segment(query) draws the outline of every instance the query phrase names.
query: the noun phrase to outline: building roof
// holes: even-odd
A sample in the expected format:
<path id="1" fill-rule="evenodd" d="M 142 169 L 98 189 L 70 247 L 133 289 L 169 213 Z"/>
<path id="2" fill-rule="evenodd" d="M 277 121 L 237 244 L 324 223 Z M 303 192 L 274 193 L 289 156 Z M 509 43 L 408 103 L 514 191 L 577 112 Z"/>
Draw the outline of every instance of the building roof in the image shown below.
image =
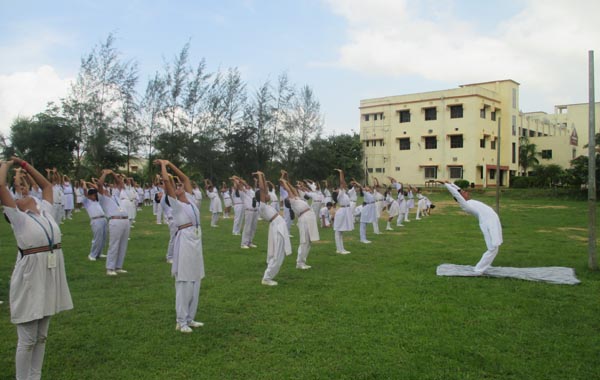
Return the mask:
<path id="1" fill-rule="evenodd" d="M 520 85 L 521 84 L 511 79 L 505 79 L 503 80 L 498 80 L 482 82 L 459 85 L 459 87 L 474 86 L 476 86 L 486 84 L 501 82 L 512 82 L 518 85 Z"/>

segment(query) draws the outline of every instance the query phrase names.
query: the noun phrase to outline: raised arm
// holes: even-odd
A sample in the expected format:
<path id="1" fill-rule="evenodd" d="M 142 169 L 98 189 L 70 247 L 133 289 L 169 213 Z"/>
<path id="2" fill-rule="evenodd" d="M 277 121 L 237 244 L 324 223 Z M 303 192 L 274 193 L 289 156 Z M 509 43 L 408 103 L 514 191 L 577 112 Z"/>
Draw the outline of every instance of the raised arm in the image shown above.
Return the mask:
<path id="1" fill-rule="evenodd" d="M 166 160 L 156 159 L 153 164 L 160 165 L 161 175 L 163 179 L 163 184 L 165 192 L 167 195 L 173 198 L 177 198 L 176 196 L 175 189 L 172 182 L 171 181 L 167 168 L 168 164 Z"/>
<path id="2" fill-rule="evenodd" d="M 2 205 L 7 207 L 14 208 L 17 206 L 8 188 L 7 183 L 7 178 L 9 169 L 13 166 L 13 161 L 2 161 L 0 165 L 0 201 Z"/>
<path id="3" fill-rule="evenodd" d="M 343 170 L 339 169 L 335 169 L 339 174 L 339 176 L 340 188 L 345 190 L 346 188 L 347 190 L 347 184 L 345 180 L 345 176 Z"/>
<path id="4" fill-rule="evenodd" d="M 166 161 L 167 166 L 178 176 L 183 185 L 183 190 L 184 188 L 185 192 L 191 194 L 193 189 L 191 182 L 188 176 L 176 166 L 169 161 Z"/>
<path id="5" fill-rule="evenodd" d="M 267 201 L 268 191 L 267 184 L 265 180 L 264 173 L 258 171 L 254 173 L 251 174 L 256 175 L 257 183 L 258 187 L 260 191 L 260 202 L 264 203 Z"/>
<path id="6" fill-rule="evenodd" d="M 42 198 L 52 204 L 53 202 L 53 193 L 52 184 L 39 172 L 32 166 L 25 161 L 17 157 L 12 156 L 11 159 L 13 162 L 21 166 L 33 179 L 42 190 Z"/>

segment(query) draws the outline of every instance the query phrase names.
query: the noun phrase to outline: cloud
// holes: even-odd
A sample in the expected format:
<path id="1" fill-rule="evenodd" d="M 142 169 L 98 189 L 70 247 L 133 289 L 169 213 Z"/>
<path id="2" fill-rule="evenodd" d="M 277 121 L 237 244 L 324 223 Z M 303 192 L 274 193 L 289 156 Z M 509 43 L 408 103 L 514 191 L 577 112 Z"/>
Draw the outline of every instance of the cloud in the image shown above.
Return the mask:
<path id="1" fill-rule="evenodd" d="M 60 78 L 54 68 L 47 65 L 42 65 L 34 71 L 16 72 L 9 75 L 0 75 L 0 132 L 7 136 L 10 131 L 10 126 L 16 117 L 30 117 L 45 110 L 48 102 L 53 101 L 57 102 L 61 97 L 65 97 L 68 91 L 72 78 Z"/>
<path id="2" fill-rule="evenodd" d="M 420 2 L 405 0 L 326 0 L 334 12 L 345 18 L 348 24 L 348 40 L 338 51 L 336 66 L 374 75 L 397 77 L 416 76 L 429 80 L 460 84 L 501 79 L 513 79 L 522 84 L 521 106 L 527 106 L 523 94 L 531 97 L 531 103 L 537 107 L 543 103 L 563 98 L 559 103 L 585 100 L 587 84 L 587 51 L 600 48 L 600 28 L 597 23 L 597 16 L 600 12 L 600 1 L 579 1 L 576 6 L 572 1 L 554 0 L 525 0 L 520 9 L 502 20 L 493 20 L 493 5 L 480 14 L 476 12 L 457 14 L 454 1 L 436 2 Z M 489 17 L 482 25 L 481 17 Z M 501 2 L 492 4 L 502 6 Z"/>

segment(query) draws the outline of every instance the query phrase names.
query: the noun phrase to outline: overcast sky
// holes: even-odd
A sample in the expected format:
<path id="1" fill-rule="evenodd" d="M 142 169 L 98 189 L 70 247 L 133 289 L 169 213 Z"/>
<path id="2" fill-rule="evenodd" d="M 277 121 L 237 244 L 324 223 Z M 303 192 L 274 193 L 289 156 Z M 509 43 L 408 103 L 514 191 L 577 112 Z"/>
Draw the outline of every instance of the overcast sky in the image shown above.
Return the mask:
<path id="1" fill-rule="evenodd" d="M 102 0 L 71 0 L 35 1 L 0 0 L 0 132 L 7 134 L 14 117 L 32 115 L 44 110 L 46 103 L 65 96 L 79 69 L 80 58 L 113 32 L 123 60 L 137 60 L 140 70 L 139 92 L 143 93 L 148 79 L 169 61 L 190 41 L 190 62 L 193 66 L 205 57 L 209 71 L 238 67 L 251 92 L 261 84 L 285 71 L 294 83 L 312 87 L 321 104 L 326 134 L 348 133 L 359 129 L 358 105 L 361 99 L 454 88 L 462 84 L 511 78 L 520 83 L 520 108 L 524 111 L 553 111 L 554 105 L 587 102 L 588 50 L 595 50 L 598 62 L 600 58 L 600 0 L 287 0 Z"/>

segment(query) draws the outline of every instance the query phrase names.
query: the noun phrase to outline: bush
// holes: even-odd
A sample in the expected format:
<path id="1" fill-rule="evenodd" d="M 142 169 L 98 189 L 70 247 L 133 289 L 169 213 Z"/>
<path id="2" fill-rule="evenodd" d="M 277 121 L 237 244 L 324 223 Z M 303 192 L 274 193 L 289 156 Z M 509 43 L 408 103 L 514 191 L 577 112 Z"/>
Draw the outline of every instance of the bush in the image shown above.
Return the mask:
<path id="1" fill-rule="evenodd" d="M 470 185 L 470 183 L 468 180 L 460 179 L 455 181 L 454 180 L 454 184 L 458 186 L 462 189 L 468 189 Z"/>
<path id="2" fill-rule="evenodd" d="M 513 188 L 527 188 L 534 187 L 536 182 L 536 177 L 531 177 L 518 176 L 514 177 L 511 177 L 510 182 L 510 187 Z"/>

